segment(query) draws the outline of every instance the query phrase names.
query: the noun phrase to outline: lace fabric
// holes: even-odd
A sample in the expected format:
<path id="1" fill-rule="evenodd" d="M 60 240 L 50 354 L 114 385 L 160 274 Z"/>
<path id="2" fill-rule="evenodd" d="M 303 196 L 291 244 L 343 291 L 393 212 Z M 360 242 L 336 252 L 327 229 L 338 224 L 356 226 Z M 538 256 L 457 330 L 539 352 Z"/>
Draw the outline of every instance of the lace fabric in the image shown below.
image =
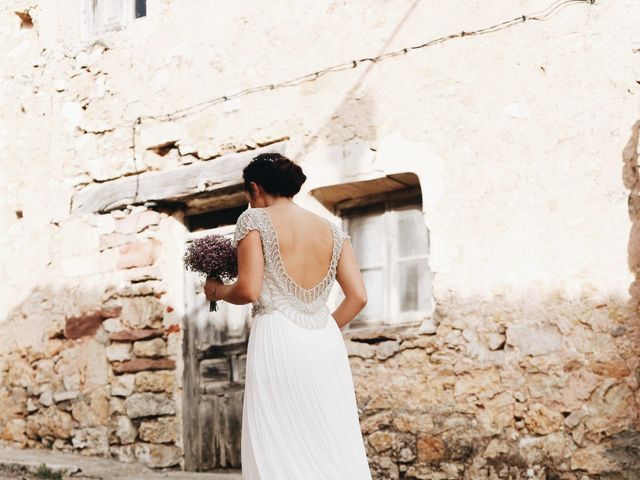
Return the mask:
<path id="1" fill-rule="evenodd" d="M 265 267 L 262 291 L 252 310 L 253 315 L 279 310 L 289 317 L 293 322 L 304 328 L 324 328 L 330 313 L 326 304 L 329 294 L 334 282 L 344 240 L 351 237 L 333 223 L 327 220 L 331 227 L 333 239 L 332 257 L 326 273 L 322 280 L 313 287 L 307 289 L 298 284 L 288 273 L 283 264 L 276 230 L 269 214 L 262 208 L 250 208 L 243 212 L 238 218 L 232 243 L 236 246 L 251 230 L 259 231 L 262 243 L 265 263 Z"/>

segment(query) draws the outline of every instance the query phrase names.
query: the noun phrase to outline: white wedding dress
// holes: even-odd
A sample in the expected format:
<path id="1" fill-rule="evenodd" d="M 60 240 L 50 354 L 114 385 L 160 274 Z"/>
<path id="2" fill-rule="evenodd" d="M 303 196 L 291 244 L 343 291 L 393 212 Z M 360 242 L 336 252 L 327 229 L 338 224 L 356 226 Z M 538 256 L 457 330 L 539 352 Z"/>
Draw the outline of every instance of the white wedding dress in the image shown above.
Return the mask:
<path id="1" fill-rule="evenodd" d="M 342 335 L 326 304 L 330 290 L 334 282 L 343 241 L 350 237 L 329 220 L 333 236 L 333 255 L 326 275 L 320 283 L 311 289 L 302 288 L 285 272 L 275 228 L 268 213 L 263 208 L 250 208 L 239 216 L 233 240 L 235 246 L 250 230 L 258 230 L 262 241 L 265 265 L 262 291 L 252 310 L 253 320 L 249 338 L 246 367 L 241 446 L 242 480 L 372 480 L 359 421 L 351 369 Z"/>

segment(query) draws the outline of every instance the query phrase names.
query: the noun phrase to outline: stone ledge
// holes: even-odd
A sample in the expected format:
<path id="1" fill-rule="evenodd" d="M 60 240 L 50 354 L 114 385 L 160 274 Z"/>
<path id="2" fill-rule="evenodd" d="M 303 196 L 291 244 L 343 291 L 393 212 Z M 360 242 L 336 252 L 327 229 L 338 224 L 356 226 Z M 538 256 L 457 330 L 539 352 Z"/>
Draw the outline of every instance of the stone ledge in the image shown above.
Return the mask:
<path id="1" fill-rule="evenodd" d="M 135 358 L 137 359 L 130 360 L 114 365 L 113 370 L 115 374 L 131 373 L 135 373 L 143 371 L 156 370 L 175 370 L 175 361 L 167 358 L 161 359 L 149 359 Z"/>
<path id="2" fill-rule="evenodd" d="M 89 477 L 93 479 L 113 480 L 125 478 L 129 480 L 149 480 L 172 479 L 195 480 L 241 480 L 241 473 L 199 473 L 178 471 L 156 472 L 140 464 L 134 463 L 124 463 L 105 458 L 75 455 L 71 454 L 39 449 L 16 449 L 0 446 L 0 473 L 11 473 L 22 472 L 35 473 L 43 463 L 51 470 L 67 475 L 72 474 L 74 478 Z"/>
<path id="3" fill-rule="evenodd" d="M 114 332 L 110 334 L 110 340 L 119 342 L 124 341 L 134 341 L 150 339 L 164 336 L 163 335 L 163 331 L 159 329 L 139 329 L 135 330 L 126 330 L 122 331 Z"/>

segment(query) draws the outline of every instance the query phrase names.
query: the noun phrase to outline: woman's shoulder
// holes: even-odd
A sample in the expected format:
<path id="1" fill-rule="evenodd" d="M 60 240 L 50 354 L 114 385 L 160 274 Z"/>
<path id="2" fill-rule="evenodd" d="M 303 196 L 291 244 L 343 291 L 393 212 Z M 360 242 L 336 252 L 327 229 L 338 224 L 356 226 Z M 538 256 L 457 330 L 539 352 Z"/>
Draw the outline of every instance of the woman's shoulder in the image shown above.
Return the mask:
<path id="1" fill-rule="evenodd" d="M 248 208 L 239 215 L 237 219 L 234 235 L 232 242 L 236 247 L 238 242 L 248 234 L 252 230 L 256 230 L 261 231 L 264 224 L 264 220 L 263 213 L 261 208 Z"/>

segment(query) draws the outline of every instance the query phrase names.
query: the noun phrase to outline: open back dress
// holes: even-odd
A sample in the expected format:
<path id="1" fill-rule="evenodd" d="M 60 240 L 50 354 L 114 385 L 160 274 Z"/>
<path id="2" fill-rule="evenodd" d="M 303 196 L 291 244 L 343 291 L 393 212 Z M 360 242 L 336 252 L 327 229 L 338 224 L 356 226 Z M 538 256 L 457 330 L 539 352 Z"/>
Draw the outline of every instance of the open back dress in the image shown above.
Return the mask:
<path id="1" fill-rule="evenodd" d="M 349 236 L 330 220 L 333 242 L 332 257 L 325 277 L 311 289 L 303 288 L 290 277 L 283 266 L 276 230 L 269 214 L 262 208 L 250 208 L 239 215 L 233 240 L 235 246 L 251 229 L 260 232 L 265 264 L 262 290 L 252 309 L 253 321 L 248 343 L 241 443 L 242 480 L 372 480 L 361 431 L 351 370 L 343 337 L 327 305 L 329 293 L 334 283 L 343 243 Z"/>

